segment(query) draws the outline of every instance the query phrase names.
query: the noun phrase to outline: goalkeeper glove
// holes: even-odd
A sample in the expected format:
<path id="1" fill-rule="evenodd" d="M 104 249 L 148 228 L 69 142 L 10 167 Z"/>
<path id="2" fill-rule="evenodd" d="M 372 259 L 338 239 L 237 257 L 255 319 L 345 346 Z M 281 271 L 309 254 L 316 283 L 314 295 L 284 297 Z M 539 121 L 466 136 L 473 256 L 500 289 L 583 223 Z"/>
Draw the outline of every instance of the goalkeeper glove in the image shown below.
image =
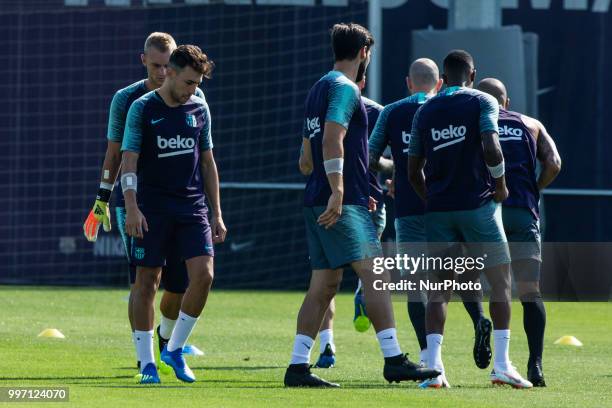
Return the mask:
<path id="1" fill-rule="evenodd" d="M 96 241 L 100 225 L 102 225 L 105 232 L 111 231 L 110 210 L 108 203 L 111 195 L 111 190 L 106 188 L 101 187 L 98 192 L 95 203 L 86 220 L 83 226 L 84 234 L 87 240 L 91 242 Z"/>

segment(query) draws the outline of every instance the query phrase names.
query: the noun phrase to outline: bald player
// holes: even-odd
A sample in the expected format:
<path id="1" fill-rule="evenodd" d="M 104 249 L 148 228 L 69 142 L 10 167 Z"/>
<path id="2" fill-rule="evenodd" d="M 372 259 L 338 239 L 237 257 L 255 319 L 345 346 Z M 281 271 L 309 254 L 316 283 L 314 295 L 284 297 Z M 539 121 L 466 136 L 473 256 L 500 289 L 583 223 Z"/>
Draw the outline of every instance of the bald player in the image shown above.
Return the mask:
<path id="1" fill-rule="evenodd" d="M 500 140 L 506 164 L 506 174 L 509 196 L 503 203 L 502 216 L 505 232 L 510 243 L 511 265 L 520 299 L 523 307 L 523 323 L 529 346 L 528 379 L 535 387 L 546 387 L 542 369 L 542 360 L 546 313 L 540 290 L 541 250 L 541 238 L 539 222 L 539 192 L 553 182 L 561 170 L 561 159 L 554 141 L 540 121 L 533 118 L 509 110 L 510 101 L 505 85 L 496 78 L 485 78 L 478 85 L 478 89 L 495 97 L 500 106 L 499 117 Z M 538 177 L 536 170 L 536 162 L 540 163 L 541 171 Z"/>
<path id="2" fill-rule="evenodd" d="M 411 63 L 409 76 L 405 79 L 411 96 L 405 98 L 385 106 L 377 122 L 369 142 L 369 163 L 371 169 L 393 173 L 394 185 L 394 206 L 397 253 L 418 257 L 424 250 L 418 243 L 426 243 L 424 219 L 424 202 L 414 191 L 407 178 L 407 153 L 410 140 L 410 133 L 414 115 L 420 106 L 437 93 L 442 85 L 437 65 L 431 59 L 421 58 Z M 417 292 L 409 296 L 407 305 L 408 313 L 421 349 L 420 358 L 422 364 L 426 363 L 426 354 L 425 309 L 426 305 L 425 294 Z M 382 154 L 387 146 L 391 146 L 393 161 L 383 159 Z"/>

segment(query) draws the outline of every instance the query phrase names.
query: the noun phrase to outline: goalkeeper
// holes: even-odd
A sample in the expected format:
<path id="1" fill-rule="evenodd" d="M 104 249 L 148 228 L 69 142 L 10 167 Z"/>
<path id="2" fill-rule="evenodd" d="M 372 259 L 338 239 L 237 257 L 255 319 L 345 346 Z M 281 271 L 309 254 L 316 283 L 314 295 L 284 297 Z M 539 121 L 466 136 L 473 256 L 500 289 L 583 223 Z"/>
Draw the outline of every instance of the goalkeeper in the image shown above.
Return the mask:
<path id="1" fill-rule="evenodd" d="M 111 103 L 107 136 L 107 149 L 103 165 L 100 185 L 94 205 L 83 226 L 84 234 L 87 240 L 91 242 L 96 241 L 100 226 L 108 233 L 111 229 L 111 220 L 109 201 L 119 170 L 121 161 L 121 148 L 128 109 L 135 100 L 147 93 L 160 87 L 165 79 L 170 55 L 176 48 L 175 40 L 167 33 L 154 32 L 146 38 L 141 60 L 147 71 L 147 78 L 136 82 L 116 92 Z M 169 254 L 167 264 L 162 273 L 162 284 L 165 290 L 160 304 L 161 322 L 157 329 L 158 347 L 161 352 L 171 335 L 177 319 L 183 295 L 189 283 L 185 263 L 179 259 L 178 254 Z M 131 240 L 125 232 L 126 211 L 122 191 L 118 189 L 116 201 L 116 215 L 129 266 L 130 290 L 135 282 L 136 268 L 130 260 L 131 248 Z M 129 294 L 128 314 L 133 337 L 134 335 L 134 319 L 132 293 Z M 185 348 L 185 354 L 199 354 L 197 348 L 188 344 Z M 202 91 L 197 87 L 196 96 L 204 97 Z"/>

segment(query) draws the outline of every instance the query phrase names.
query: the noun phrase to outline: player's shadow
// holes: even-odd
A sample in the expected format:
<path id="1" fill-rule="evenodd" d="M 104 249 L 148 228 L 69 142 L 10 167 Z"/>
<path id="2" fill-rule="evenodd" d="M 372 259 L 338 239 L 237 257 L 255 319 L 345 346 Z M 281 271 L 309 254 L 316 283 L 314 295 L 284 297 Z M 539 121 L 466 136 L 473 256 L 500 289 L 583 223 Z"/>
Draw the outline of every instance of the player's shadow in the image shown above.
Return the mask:
<path id="1" fill-rule="evenodd" d="M 275 369 L 285 369 L 287 366 L 247 366 L 245 367 L 239 366 L 192 366 L 190 368 L 195 371 L 219 370 L 220 371 L 253 371 Z M 130 370 L 134 371 L 138 369 L 134 367 L 119 367 L 116 369 L 123 370 Z"/>
<path id="2" fill-rule="evenodd" d="M 253 371 L 275 369 L 285 369 L 287 366 L 245 366 L 247 367 L 239 366 L 202 366 L 198 367 L 190 367 L 194 370 L 201 370 L 205 371 L 208 370 L 231 371 Z"/>
<path id="3" fill-rule="evenodd" d="M 98 380 L 121 379 L 129 379 L 134 377 L 121 375 L 119 376 L 83 376 L 79 377 L 69 376 L 60 376 L 30 377 L 25 376 L 21 377 L 0 377 L 0 381 L 23 381 L 25 380 L 36 381 L 59 380 L 57 381 L 72 380 Z"/>

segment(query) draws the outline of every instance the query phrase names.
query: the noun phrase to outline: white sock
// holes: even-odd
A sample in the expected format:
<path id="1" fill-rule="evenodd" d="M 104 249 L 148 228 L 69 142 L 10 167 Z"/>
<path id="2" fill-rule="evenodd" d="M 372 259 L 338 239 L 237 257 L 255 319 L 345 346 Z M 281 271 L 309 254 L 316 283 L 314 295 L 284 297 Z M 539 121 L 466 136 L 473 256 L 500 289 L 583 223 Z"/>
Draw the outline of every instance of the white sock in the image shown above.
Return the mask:
<path id="1" fill-rule="evenodd" d="M 360 278 L 358 281 L 358 285 L 356 289 L 355 294 L 356 296 L 362 289 L 362 282 Z"/>
<path id="2" fill-rule="evenodd" d="M 137 361 L 139 361 L 139 357 L 137 349 L 137 344 L 135 331 L 132 331 L 132 338 L 134 347 L 136 351 L 136 355 Z"/>
<path id="3" fill-rule="evenodd" d="M 509 357 L 510 329 L 504 330 L 493 330 L 494 342 L 494 369 L 498 369 L 504 371 L 508 370 L 511 364 Z"/>
<path id="4" fill-rule="evenodd" d="M 154 333 L 153 330 L 148 331 L 144 331 L 134 330 L 134 338 L 135 340 L 138 359 L 141 363 L 141 371 L 150 363 L 154 363 L 153 340 Z"/>
<path id="5" fill-rule="evenodd" d="M 320 348 L 320 353 L 324 352 L 327 344 L 330 344 L 331 347 L 333 352 L 335 353 L 335 345 L 333 339 L 333 330 L 331 329 L 327 329 L 319 332 Z"/>
<path id="6" fill-rule="evenodd" d="M 169 340 L 167 348 L 169 352 L 179 349 L 183 348 L 193 329 L 198 320 L 198 317 L 193 317 L 186 314 L 182 311 L 180 311 L 176 324 L 172 333 Z"/>
<path id="7" fill-rule="evenodd" d="M 439 334 L 430 334 L 426 336 L 427 344 L 427 349 L 428 358 L 427 356 L 428 368 L 435 369 L 444 373 L 444 367 L 441 356 L 441 347 L 443 340 L 443 335 Z"/>
<path id="8" fill-rule="evenodd" d="M 376 334 L 382 353 L 385 358 L 389 357 L 393 357 L 402 354 L 401 349 L 399 345 L 395 328 L 391 328 L 380 331 Z"/>
<path id="9" fill-rule="evenodd" d="M 162 314 L 161 317 L 159 331 L 160 336 L 164 339 L 167 340 L 171 337 L 172 333 L 173 330 L 176 324 L 176 320 L 174 320 L 167 318 Z"/>
<path id="10" fill-rule="evenodd" d="M 428 353 L 427 348 L 420 351 L 420 361 L 423 362 L 428 368 Z"/>
<path id="11" fill-rule="evenodd" d="M 309 364 L 310 360 L 310 356 L 311 350 L 314 344 L 314 339 L 302 334 L 297 334 L 295 338 L 294 343 L 290 364 Z"/>

